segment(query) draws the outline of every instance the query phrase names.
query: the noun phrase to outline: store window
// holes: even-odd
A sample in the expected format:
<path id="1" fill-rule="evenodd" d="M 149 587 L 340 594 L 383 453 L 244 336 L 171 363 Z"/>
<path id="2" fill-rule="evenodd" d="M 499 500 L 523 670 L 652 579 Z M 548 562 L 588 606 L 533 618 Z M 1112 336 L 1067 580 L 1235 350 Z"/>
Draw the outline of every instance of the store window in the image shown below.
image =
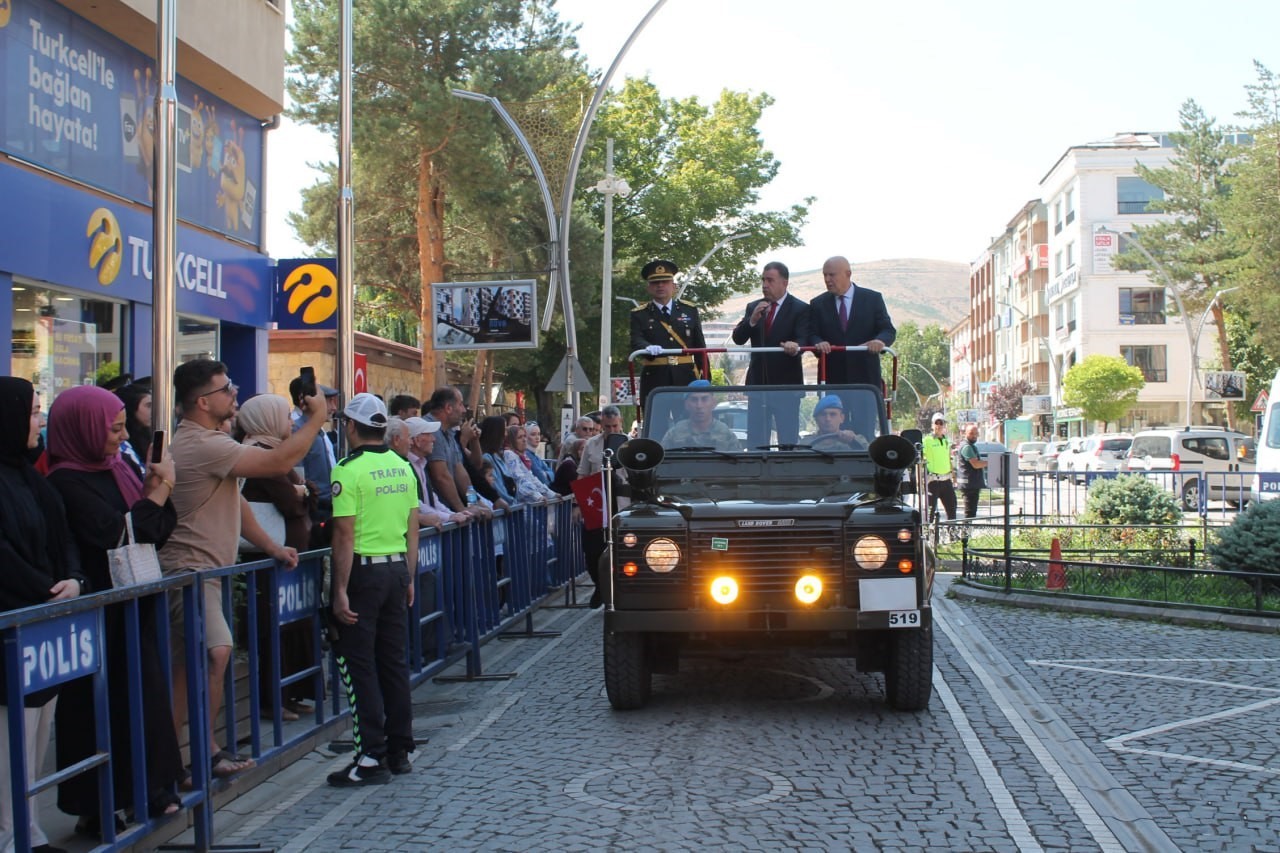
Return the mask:
<path id="1" fill-rule="evenodd" d="M 176 354 L 175 366 L 194 359 L 218 359 L 218 321 L 179 315 L 177 322 L 175 350 Z"/>
<path id="2" fill-rule="evenodd" d="M 31 380 L 46 410 L 60 391 L 79 385 L 94 384 L 121 373 L 124 348 L 124 303 L 107 300 L 86 298 L 79 294 L 16 278 L 12 286 L 13 307 L 11 351 L 13 375 Z"/>

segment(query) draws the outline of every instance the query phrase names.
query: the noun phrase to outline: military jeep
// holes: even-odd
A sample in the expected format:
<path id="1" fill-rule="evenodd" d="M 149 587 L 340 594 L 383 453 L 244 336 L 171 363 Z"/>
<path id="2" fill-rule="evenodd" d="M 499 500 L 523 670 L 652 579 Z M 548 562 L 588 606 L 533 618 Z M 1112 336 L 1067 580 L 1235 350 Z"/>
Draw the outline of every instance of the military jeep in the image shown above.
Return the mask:
<path id="1" fill-rule="evenodd" d="M 629 481 L 607 533 L 609 542 L 599 571 L 604 594 L 604 670 L 607 695 L 615 710 L 636 709 L 648 703 L 653 673 L 676 673 L 681 658 L 780 653 L 852 658 L 860 671 L 883 672 L 887 705 L 903 712 L 926 709 L 932 692 L 931 567 L 926 564 L 918 501 L 907 501 L 908 470 L 916 463 L 918 432 L 907 438 L 889 434 L 882 392 L 871 385 L 826 386 L 662 388 L 649 395 L 642 436 L 619 446 L 611 459 Z M 729 399 L 745 399 L 748 407 L 797 407 L 800 428 L 783 443 L 776 430 L 743 442 L 723 425 L 706 425 L 704 412 Z M 843 418 L 815 418 L 812 411 L 830 394 L 840 401 Z"/>

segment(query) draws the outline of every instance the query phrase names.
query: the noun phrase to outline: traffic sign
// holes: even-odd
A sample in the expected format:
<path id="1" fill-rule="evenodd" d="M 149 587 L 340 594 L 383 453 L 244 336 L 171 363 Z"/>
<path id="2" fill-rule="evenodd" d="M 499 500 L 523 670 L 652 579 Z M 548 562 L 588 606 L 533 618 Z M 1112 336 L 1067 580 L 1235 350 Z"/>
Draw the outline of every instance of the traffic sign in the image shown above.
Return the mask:
<path id="1" fill-rule="evenodd" d="M 1257 413 L 1265 412 L 1269 402 L 1269 396 L 1267 390 L 1261 390 L 1251 407 L 1251 411 Z"/>

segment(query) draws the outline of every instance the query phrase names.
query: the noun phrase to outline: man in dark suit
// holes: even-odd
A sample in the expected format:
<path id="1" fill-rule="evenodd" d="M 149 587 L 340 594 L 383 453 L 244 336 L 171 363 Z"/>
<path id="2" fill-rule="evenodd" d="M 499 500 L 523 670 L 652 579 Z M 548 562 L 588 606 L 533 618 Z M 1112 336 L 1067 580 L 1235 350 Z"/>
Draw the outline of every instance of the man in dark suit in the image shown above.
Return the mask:
<path id="1" fill-rule="evenodd" d="M 830 384 L 866 383 L 882 389 L 880 352 L 895 341 L 896 330 L 890 318 L 882 295 L 875 291 L 857 286 L 852 282 L 850 265 L 846 257 L 834 256 L 823 264 L 823 277 L 827 292 L 816 297 L 810 303 L 811 344 L 823 353 L 830 353 L 833 345 L 866 346 L 867 352 L 839 353 L 826 355 L 826 382 Z M 847 400 L 845 407 L 855 431 L 871 439 L 876 433 L 873 414 L 856 411 Z"/>
<path id="2" fill-rule="evenodd" d="M 630 351 L 646 350 L 649 354 L 641 371 L 640 381 L 641 405 L 646 404 L 649 393 L 655 388 L 670 386 L 684 387 L 696 379 L 709 376 L 705 356 L 681 355 L 657 355 L 662 349 L 700 349 L 706 347 L 700 319 L 696 307 L 674 299 L 675 286 L 674 277 L 679 268 L 671 261 L 655 260 L 645 265 L 641 271 L 652 301 L 633 310 L 630 316 Z"/>
<path id="3" fill-rule="evenodd" d="M 798 349 L 810 339 L 809 305 L 788 294 L 789 270 L 782 262 L 771 262 L 765 265 L 762 275 L 762 299 L 748 304 L 743 318 L 732 332 L 732 340 L 739 345 L 747 343 L 754 347 L 781 347 L 785 353 L 752 353 L 745 385 L 803 385 L 803 369 Z M 774 391 L 765 396 L 751 396 L 748 412 L 748 447 L 753 448 L 770 443 L 770 429 L 776 430 L 778 444 L 796 444 L 799 439 L 799 404 L 801 393 Z"/>

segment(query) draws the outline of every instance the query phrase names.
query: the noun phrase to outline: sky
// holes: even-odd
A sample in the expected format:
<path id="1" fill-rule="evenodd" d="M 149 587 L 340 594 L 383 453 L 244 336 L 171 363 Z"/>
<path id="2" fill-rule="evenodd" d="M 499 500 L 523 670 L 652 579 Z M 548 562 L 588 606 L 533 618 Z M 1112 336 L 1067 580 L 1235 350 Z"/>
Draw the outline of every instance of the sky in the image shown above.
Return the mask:
<path id="1" fill-rule="evenodd" d="M 779 174 L 761 194 L 762 209 L 780 209 L 815 195 L 802 247 L 782 248 L 758 260 L 782 260 L 797 272 L 820 267 L 824 258 L 841 253 L 855 263 L 891 258 L 925 258 L 968 263 L 979 256 L 1029 199 L 1040 197 L 1038 183 L 1068 147 L 1111 137 L 1119 132 L 1177 130 L 1179 106 L 1190 97 L 1225 126 L 1246 106 L 1244 86 L 1255 81 L 1254 59 L 1280 73 L 1280 1 L 1234 0 L 1219 5 L 1185 0 L 1080 0 L 1059 5 L 1016 0 L 915 0 L 897 3 L 826 0 L 667 0 L 637 39 L 613 78 L 615 88 L 628 76 L 650 76 L 664 97 L 695 97 L 710 104 L 724 88 L 772 95 L 775 100 L 758 125 L 766 145 L 780 162 Z M 306 163 L 337 159 L 332 139 L 288 121 L 271 135 L 267 185 L 267 247 L 273 257 L 306 256 L 286 223 L 285 215 L 300 204 L 300 190 L 316 180 Z M 557 0 L 560 17 L 581 24 L 578 40 L 592 67 L 603 74 L 654 0 Z M 600 175 L 578 175 L 578 193 L 588 192 Z"/>

